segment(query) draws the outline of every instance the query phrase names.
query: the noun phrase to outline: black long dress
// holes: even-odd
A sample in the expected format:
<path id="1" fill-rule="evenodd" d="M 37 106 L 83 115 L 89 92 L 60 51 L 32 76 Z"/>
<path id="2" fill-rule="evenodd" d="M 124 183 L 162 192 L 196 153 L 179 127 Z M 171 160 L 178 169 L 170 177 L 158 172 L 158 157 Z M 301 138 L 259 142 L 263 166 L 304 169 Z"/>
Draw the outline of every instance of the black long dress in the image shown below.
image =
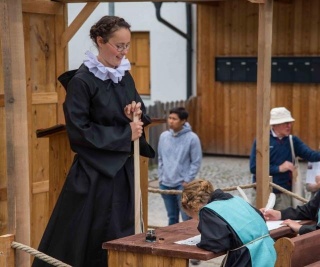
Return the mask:
<path id="1" fill-rule="evenodd" d="M 67 77 L 63 84 L 68 85 L 64 108 L 67 131 L 72 149 L 76 154 L 62 190 L 39 246 L 39 250 L 59 260 L 76 267 L 107 267 L 107 252 L 102 249 L 102 243 L 114 239 L 134 234 L 134 190 L 133 143 L 131 139 L 131 132 L 130 121 L 124 114 L 124 107 L 134 100 L 142 103 L 143 114 L 141 119 L 146 127 L 151 121 L 145 113 L 145 108 L 142 101 L 135 88 L 134 81 L 128 71 L 119 83 L 114 83 L 110 80 L 103 81 L 95 77 L 83 64 L 70 81 L 69 72 L 59 78 Z M 143 135 L 140 139 L 140 154 L 147 157 L 154 157 L 154 151 L 147 143 Z M 32 266 L 37 267 L 52 266 L 36 258 Z"/>

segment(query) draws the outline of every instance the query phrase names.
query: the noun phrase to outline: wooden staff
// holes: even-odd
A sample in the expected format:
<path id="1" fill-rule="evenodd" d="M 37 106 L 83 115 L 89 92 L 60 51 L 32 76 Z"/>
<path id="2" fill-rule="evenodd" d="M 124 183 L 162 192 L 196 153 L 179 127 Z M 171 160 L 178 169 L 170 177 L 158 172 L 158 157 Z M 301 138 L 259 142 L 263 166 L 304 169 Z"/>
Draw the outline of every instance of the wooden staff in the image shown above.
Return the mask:
<path id="1" fill-rule="evenodd" d="M 143 232 L 143 225 L 141 207 L 141 197 L 140 176 L 140 159 L 139 138 L 134 141 L 134 180 L 135 200 L 135 234 L 137 234 Z M 138 123 L 139 119 L 139 115 L 138 117 L 134 111 L 133 117 L 133 121 Z"/>

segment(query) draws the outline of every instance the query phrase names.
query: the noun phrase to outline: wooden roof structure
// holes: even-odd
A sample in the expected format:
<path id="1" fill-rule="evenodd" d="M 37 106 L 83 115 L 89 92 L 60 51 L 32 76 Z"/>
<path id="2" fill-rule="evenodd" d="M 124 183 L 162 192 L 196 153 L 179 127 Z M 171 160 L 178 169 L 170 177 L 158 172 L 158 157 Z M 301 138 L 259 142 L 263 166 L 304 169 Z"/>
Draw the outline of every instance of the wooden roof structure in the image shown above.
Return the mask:
<path id="1" fill-rule="evenodd" d="M 32 114 L 28 111 L 27 104 L 31 101 L 26 72 L 29 67 L 25 52 L 24 28 L 23 13 L 32 9 L 33 12 L 58 14 L 65 16 L 64 5 L 68 3 L 87 3 L 69 27 L 58 24 L 57 27 L 65 27 L 60 37 L 54 42 L 64 49 L 68 42 L 100 2 L 109 2 L 103 1 L 60 0 L 54 1 L 42 0 L 1 0 L 0 4 L 1 12 L 0 20 L 1 54 L 0 62 L 4 68 L 0 75 L 0 80 L 4 81 L 0 85 L 3 89 L 4 94 L 0 95 L 0 106 L 5 108 L 5 120 L 0 123 L 6 128 L 6 152 L 0 155 L 5 156 L 7 181 L 7 191 L 0 190 L 0 197 L 6 195 L 8 202 L 8 232 L 16 235 L 16 239 L 23 244 L 30 244 L 30 213 L 30 177 L 29 162 L 31 158 L 30 151 L 30 133 L 28 129 L 28 124 L 32 119 Z M 273 0 L 243 0 L 259 5 L 258 61 L 257 94 L 256 100 L 258 108 L 257 119 L 257 143 L 257 176 L 262 177 L 257 184 L 257 206 L 261 206 L 267 200 L 269 193 L 269 122 L 270 100 L 270 77 L 272 30 Z M 29 266 L 29 254 L 17 252 L 16 262 L 17 266 Z M 65 70 L 66 54 L 61 50 L 57 50 L 63 60 L 58 63 L 58 72 Z M 185 0 L 180 2 L 212 4 L 224 0 L 205 0 L 189 1 Z M 56 100 L 61 107 L 62 100 L 59 95 L 52 94 L 52 98 Z M 63 122 L 62 108 L 57 113 L 58 122 Z M 172 2 L 168 0 L 163 2 Z"/>

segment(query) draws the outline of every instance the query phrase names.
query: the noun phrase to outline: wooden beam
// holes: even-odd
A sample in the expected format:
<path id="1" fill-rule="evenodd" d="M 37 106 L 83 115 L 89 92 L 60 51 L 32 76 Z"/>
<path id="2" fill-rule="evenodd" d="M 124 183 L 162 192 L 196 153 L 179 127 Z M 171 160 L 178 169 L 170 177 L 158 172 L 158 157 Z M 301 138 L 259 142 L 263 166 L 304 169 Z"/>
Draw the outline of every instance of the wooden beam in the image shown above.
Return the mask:
<path id="1" fill-rule="evenodd" d="M 32 193 L 35 194 L 49 192 L 49 180 L 45 180 L 47 181 L 35 182 L 33 184 L 32 189 Z"/>
<path id="2" fill-rule="evenodd" d="M 96 3 L 91 2 L 93 3 L 87 3 L 81 11 L 62 35 L 61 38 L 61 47 L 64 48 L 68 43 L 74 35 L 79 29 L 87 19 L 92 13 L 99 4 L 99 2 L 94 2 Z"/>
<path id="3" fill-rule="evenodd" d="M 293 0 L 274 0 L 277 2 L 289 4 L 292 4 L 293 2 Z"/>
<path id="4" fill-rule="evenodd" d="M 270 113 L 271 77 L 272 34 L 273 12 L 273 0 L 266 0 L 264 4 L 259 4 L 259 19 L 258 42 L 258 62 L 257 85 L 257 108 L 256 141 L 256 164 L 257 190 L 256 207 L 261 208 L 266 205 L 270 193 L 269 184 L 269 139 L 270 127 L 269 123 Z"/>
<path id="5" fill-rule="evenodd" d="M 7 187 L 2 187 L 4 188 L 0 188 L 0 201 L 7 201 Z"/>
<path id="6" fill-rule="evenodd" d="M 203 3 L 218 2 L 227 1 L 225 0 L 183 0 L 179 1 L 169 0 L 156 0 L 151 2 L 180 2 L 192 3 L 196 1 L 196 2 Z M 55 2 L 66 3 L 89 3 L 98 2 L 100 3 L 109 2 L 111 1 L 105 0 L 83 0 L 54 0 Z M 149 2 L 151 1 L 145 0 L 136 0 L 132 1 L 124 0 L 116 0 L 111 2 Z"/>
<path id="7" fill-rule="evenodd" d="M 55 24 L 54 35 L 56 46 L 55 54 L 56 58 L 56 62 L 55 69 L 57 77 L 61 74 L 68 70 L 68 51 L 67 47 L 62 47 L 58 45 L 61 43 L 61 37 L 67 26 L 68 16 L 68 10 L 67 5 L 64 5 L 63 13 L 55 15 Z M 63 111 L 63 104 L 65 99 L 66 91 L 60 82 L 56 82 L 56 90 L 58 98 L 57 109 L 56 108 L 57 116 L 57 123 L 63 124 L 65 123 L 65 119 Z"/>
<path id="8" fill-rule="evenodd" d="M 264 4 L 265 2 L 265 0 L 247 0 L 252 3 Z"/>
<path id="9" fill-rule="evenodd" d="M 274 2 L 278 2 L 283 3 L 292 4 L 293 2 L 293 0 L 274 0 Z M 260 4 L 265 3 L 265 0 L 247 0 L 252 3 L 256 3 Z"/>
<path id="10" fill-rule="evenodd" d="M 0 252 L 1 250 L 0 257 L 0 266 L 5 267 L 7 267 L 16 266 L 14 256 L 15 256 L 15 252 L 13 248 L 11 248 L 11 245 L 14 240 L 14 235 L 8 234 L 6 235 L 0 236 Z"/>
<path id="11" fill-rule="evenodd" d="M 49 14 L 48 15 L 62 14 L 64 4 L 51 1 L 35 0 L 22 0 L 22 11 L 26 13 Z"/>
<path id="12" fill-rule="evenodd" d="M 1 50 L 3 69 L 3 80 L 5 101 L 6 127 L 6 166 L 7 182 L 8 224 L 7 231 L 11 234 L 15 234 L 16 239 L 23 244 L 30 245 L 30 205 L 29 166 L 28 123 L 27 100 L 24 41 L 22 10 L 21 0 L 0 0 L 0 7 L 1 12 L 0 21 Z M 26 267 L 30 266 L 30 254 L 24 252 L 20 250 L 16 252 L 16 266 Z"/>
<path id="13" fill-rule="evenodd" d="M 49 104 L 58 103 L 58 96 L 56 92 L 44 92 L 40 93 L 33 93 L 32 96 L 32 104 Z"/>
<path id="14" fill-rule="evenodd" d="M 4 107 L 5 106 L 4 99 L 4 94 L 0 94 L 0 107 Z"/>

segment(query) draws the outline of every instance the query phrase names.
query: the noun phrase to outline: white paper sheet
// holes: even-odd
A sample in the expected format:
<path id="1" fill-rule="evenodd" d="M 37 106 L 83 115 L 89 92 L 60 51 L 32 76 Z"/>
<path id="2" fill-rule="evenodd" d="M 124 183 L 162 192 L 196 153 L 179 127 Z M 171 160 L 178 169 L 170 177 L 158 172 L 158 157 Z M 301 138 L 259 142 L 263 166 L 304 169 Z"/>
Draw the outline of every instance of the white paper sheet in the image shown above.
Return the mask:
<path id="1" fill-rule="evenodd" d="M 200 235 L 199 235 L 183 240 L 174 242 L 177 244 L 190 245 L 194 245 L 194 246 L 198 243 L 200 242 Z"/>
<path id="2" fill-rule="evenodd" d="M 269 221 L 265 222 L 267 223 L 267 228 L 268 226 L 269 231 L 285 226 L 286 225 L 282 225 L 280 224 L 284 221 L 283 220 L 279 220 L 277 221 Z M 292 221 L 299 222 L 300 222 L 300 220 L 294 220 Z"/>
<path id="3" fill-rule="evenodd" d="M 284 226 L 286 225 L 282 225 L 280 224 L 284 221 L 282 220 L 278 220 L 280 221 L 267 221 L 266 223 L 269 230 L 270 231 Z"/>
<path id="4" fill-rule="evenodd" d="M 201 235 L 198 235 L 187 239 L 174 242 L 174 243 L 178 244 L 187 245 L 195 245 L 200 242 L 200 239 Z M 266 223 L 269 231 L 282 227 L 286 226 L 280 224 L 284 221 L 282 220 L 278 220 L 280 221 L 267 221 Z M 299 222 L 299 220 L 296 220 L 296 222 Z"/>

